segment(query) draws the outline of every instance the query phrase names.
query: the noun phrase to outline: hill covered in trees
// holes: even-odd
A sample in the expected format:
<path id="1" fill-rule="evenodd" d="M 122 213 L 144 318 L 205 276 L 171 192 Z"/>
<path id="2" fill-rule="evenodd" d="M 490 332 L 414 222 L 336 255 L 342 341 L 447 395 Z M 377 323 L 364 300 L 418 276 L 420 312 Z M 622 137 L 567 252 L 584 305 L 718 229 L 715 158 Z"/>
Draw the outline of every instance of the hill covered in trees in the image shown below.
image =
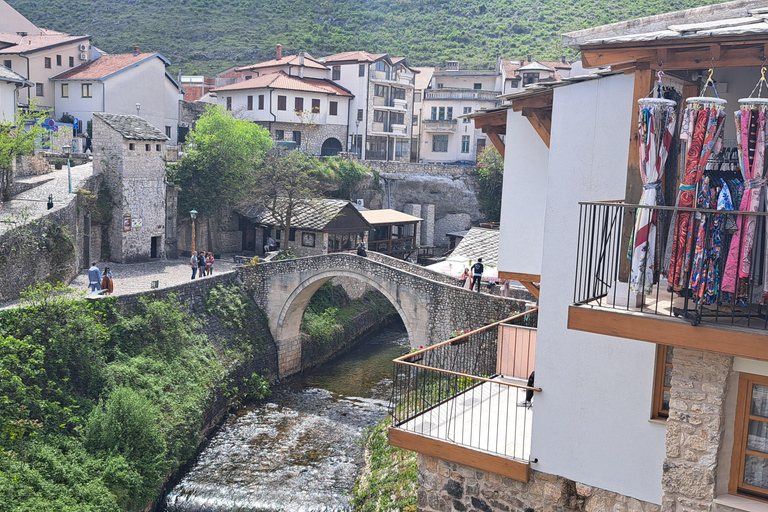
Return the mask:
<path id="1" fill-rule="evenodd" d="M 560 46 L 560 33 L 622 20 L 715 3 L 719 0 L 509 0 L 145 0 L 8 0 L 10 4 L 37 25 L 79 35 L 91 35 L 96 46 L 110 53 L 128 52 L 136 44 L 144 51 L 159 51 L 185 74 L 203 73 L 211 74 L 236 64 L 242 65 L 274 57 L 275 44 L 282 43 L 288 55 L 303 50 L 317 56 L 358 49 L 407 57 L 410 65 L 443 66 L 446 60 L 460 60 L 463 68 L 489 68 L 499 53 L 506 58 L 519 58 L 531 53 L 536 58 L 554 60 L 563 55 L 576 56 Z"/>

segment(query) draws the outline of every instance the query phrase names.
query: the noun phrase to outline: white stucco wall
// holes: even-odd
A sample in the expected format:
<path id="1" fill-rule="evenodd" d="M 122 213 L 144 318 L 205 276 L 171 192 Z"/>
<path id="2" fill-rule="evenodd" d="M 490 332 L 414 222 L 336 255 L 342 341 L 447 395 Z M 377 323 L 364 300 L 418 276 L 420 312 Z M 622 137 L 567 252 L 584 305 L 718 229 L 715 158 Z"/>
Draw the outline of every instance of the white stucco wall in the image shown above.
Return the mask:
<path id="1" fill-rule="evenodd" d="M 567 312 L 573 296 L 580 200 L 606 200 L 624 196 L 631 123 L 633 76 L 628 74 L 608 77 L 555 89 L 548 177 L 536 367 L 536 385 L 544 390 L 535 397 L 531 456 L 538 459 L 533 468 L 657 504 L 662 501 L 661 481 L 665 448 L 665 426 L 649 421 L 655 360 L 654 344 L 567 330 Z"/>
<path id="2" fill-rule="evenodd" d="M 55 87 L 55 116 L 58 120 L 64 113 L 69 114 L 79 119 L 83 122 L 83 130 L 87 126 L 87 122 L 91 120 L 93 112 L 104 112 L 104 83 L 93 81 L 56 81 L 50 83 L 50 87 Z M 82 85 L 85 83 L 91 84 L 92 98 L 87 98 L 82 97 Z M 69 93 L 67 98 L 61 97 L 61 89 L 63 83 L 68 84 Z M 135 107 L 132 113 L 135 114 Z"/>
<path id="3" fill-rule="evenodd" d="M 521 113 L 508 109 L 507 114 L 507 133 L 505 141 L 505 152 L 503 190 L 503 199 L 501 213 L 498 267 L 500 271 L 534 274 L 541 274 L 548 172 L 549 149 L 527 119 Z"/>
<path id="4" fill-rule="evenodd" d="M 5 82 L 0 82 L 0 121 L 13 120 L 15 115 L 15 110 L 16 100 L 15 102 L 16 88 L 17 84 Z"/>
<path id="5" fill-rule="evenodd" d="M 236 117 L 256 122 L 274 122 L 297 123 L 303 122 L 324 125 L 328 124 L 347 126 L 349 98 L 345 96 L 340 96 L 281 90 L 271 90 L 271 108 L 270 104 L 270 91 L 266 89 L 248 90 L 222 91 L 217 93 L 218 104 L 226 108 L 227 98 L 232 97 L 232 106 L 231 110 Z M 308 114 L 308 117 L 303 118 L 295 114 L 294 109 L 296 96 L 303 98 L 303 111 L 311 112 L 313 99 L 320 99 L 320 112 L 316 114 Z M 329 101 L 334 101 L 338 103 L 337 116 L 330 115 Z M 278 96 L 286 96 L 286 110 L 278 110 Z M 264 109 L 259 109 L 258 96 L 264 94 Z M 248 110 L 247 96 L 253 96 L 253 110 Z"/>

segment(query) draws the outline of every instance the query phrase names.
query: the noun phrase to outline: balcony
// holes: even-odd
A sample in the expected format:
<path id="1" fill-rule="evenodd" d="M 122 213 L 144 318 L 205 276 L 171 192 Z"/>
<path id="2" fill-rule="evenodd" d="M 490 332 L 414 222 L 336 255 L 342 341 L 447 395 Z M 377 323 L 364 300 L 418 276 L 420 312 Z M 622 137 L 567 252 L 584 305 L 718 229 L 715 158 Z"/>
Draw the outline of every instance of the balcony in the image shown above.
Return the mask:
<path id="1" fill-rule="evenodd" d="M 414 75 L 410 73 L 403 73 L 405 72 L 395 73 L 391 71 L 374 70 L 371 73 L 370 77 L 372 81 L 376 82 L 393 84 L 393 82 L 402 86 L 413 87 Z"/>
<path id="2" fill-rule="evenodd" d="M 488 91 L 467 89 L 451 88 L 441 88 L 443 89 L 427 90 L 424 93 L 424 100 L 459 100 L 482 101 L 487 101 L 497 103 L 499 102 L 498 97 L 500 93 L 495 91 Z"/>
<path id="3" fill-rule="evenodd" d="M 425 119 L 423 121 L 424 131 L 430 133 L 453 133 L 456 129 L 457 123 L 457 119 L 443 120 L 431 120 Z"/>
<path id="4" fill-rule="evenodd" d="M 573 305 L 569 308 L 568 325 L 570 329 L 768 361 L 768 252 L 764 236 L 768 213 L 762 212 L 747 214 L 730 210 L 631 205 L 618 202 L 581 202 Z M 638 216 L 655 220 L 655 229 L 649 229 L 648 242 L 638 248 L 631 248 L 638 236 L 634 233 Z M 743 243 L 741 233 L 754 232 L 754 243 L 750 246 Z"/>
<path id="5" fill-rule="evenodd" d="M 521 481 L 528 481 L 530 461 L 530 439 L 532 428 L 533 408 L 524 405 L 526 400 L 541 389 L 526 386 L 527 378 L 533 370 L 538 312 L 537 308 L 404 356 L 395 360 L 393 393 L 392 397 L 393 425 L 388 432 L 391 445 L 486 470 Z"/>

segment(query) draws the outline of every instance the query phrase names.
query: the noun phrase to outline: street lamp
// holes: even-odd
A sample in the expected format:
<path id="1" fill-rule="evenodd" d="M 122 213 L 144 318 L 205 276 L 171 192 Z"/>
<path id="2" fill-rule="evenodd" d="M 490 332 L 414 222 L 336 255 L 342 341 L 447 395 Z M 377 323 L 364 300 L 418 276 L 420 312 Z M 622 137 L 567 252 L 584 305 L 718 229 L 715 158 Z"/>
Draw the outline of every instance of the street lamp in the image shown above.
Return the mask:
<path id="1" fill-rule="evenodd" d="M 63 147 L 67 158 L 68 174 L 68 193 L 72 194 L 71 166 L 70 156 L 71 154 L 72 148 L 69 144 Z"/>
<path id="2" fill-rule="evenodd" d="M 195 252 L 195 222 L 198 212 L 194 209 L 189 212 L 192 222 L 192 235 L 191 252 Z"/>
<path id="3" fill-rule="evenodd" d="M 356 150 L 359 160 L 361 157 L 361 151 L 359 135 L 359 127 L 360 121 L 358 118 L 355 122 L 356 128 L 356 137 L 355 142 Z"/>

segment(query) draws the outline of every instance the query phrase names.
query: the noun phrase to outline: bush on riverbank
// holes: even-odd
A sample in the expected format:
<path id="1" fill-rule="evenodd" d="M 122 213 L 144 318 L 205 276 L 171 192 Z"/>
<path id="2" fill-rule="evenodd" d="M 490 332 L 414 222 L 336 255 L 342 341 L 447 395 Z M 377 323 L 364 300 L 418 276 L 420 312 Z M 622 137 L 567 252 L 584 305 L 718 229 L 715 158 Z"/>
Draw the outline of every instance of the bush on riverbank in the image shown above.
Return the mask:
<path id="1" fill-rule="evenodd" d="M 388 512 L 392 510 L 407 512 L 417 512 L 417 460 L 416 453 L 389 446 L 387 430 L 391 423 L 391 417 L 387 417 L 370 430 L 365 442 L 366 454 L 366 466 L 365 471 L 353 491 L 352 503 L 356 512 Z"/>
<path id="2" fill-rule="evenodd" d="M 171 296 L 163 300 L 141 298 L 134 312 L 126 315 L 117 310 L 114 297 L 91 302 L 76 299 L 62 289 L 55 291 L 49 286 L 30 292 L 27 306 L 0 312 L 0 502 L 10 511 L 100 511 L 139 510 L 158 496 L 163 480 L 193 456 L 200 441 L 205 411 L 211 407 L 227 373 L 221 352 L 200 330 L 202 324 Z"/>

